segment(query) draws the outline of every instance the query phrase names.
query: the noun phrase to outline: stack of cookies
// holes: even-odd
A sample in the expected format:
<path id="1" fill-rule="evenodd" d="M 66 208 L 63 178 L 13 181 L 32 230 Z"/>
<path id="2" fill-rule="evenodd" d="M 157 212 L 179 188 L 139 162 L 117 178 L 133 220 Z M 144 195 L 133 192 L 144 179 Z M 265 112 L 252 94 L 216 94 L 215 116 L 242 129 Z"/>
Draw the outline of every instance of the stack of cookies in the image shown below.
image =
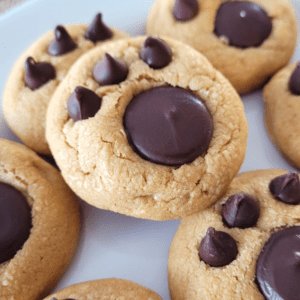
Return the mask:
<path id="1" fill-rule="evenodd" d="M 11 221 L 22 216 L 18 225 L 10 225 L 2 239 L 4 254 L 0 265 L 0 298 L 32 300 L 103 299 L 162 299 L 156 293 L 132 281 L 113 278 L 89 281 L 71 286 L 49 296 L 51 290 L 60 278 L 70 262 L 77 245 L 80 219 L 77 196 L 94 207 L 134 217 L 159 221 L 183 219 L 174 238 L 169 252 L 168 275 L 170 293 L 172 300 L 221 299 L 267 299 L 297 299 L 299 292 L 300 183 L 298 173 L 272 169 L 238 174 L 246 153 L 248 128 L 243 103 L 239 95 L 260 87 L 271 76 L 289 62 L 296 44 L 297 26 L 293 8 L 287 0 L 264 1 L 157 0 L 149 13 L 146 36 L 132 37 L 103 23 L 101 13 L 97 14 L 90 25 L 59 25 L 36 42 L 18 59 L 8 79 L 3 98 L 3 112 L 10 127 L 27 147 L 3 140 L 0 155 L 2 170 L 3 211 L 7 212 Z M 296 127 L 292 116 L 293 104 L 286 111 L 280 101 L 284 96 L 294 103 L 300 93 L 300 65 L 291 65 L 277 74 L 265 88 L 267 130 L 280 149 L 298 167 L 297 158 L 284 149 L 290 150 L 291 134 L 285 135 L 281 129 L 286 125 Z M 40 154 L 53 156 L 58 170 L 44 162 L 34 151 Z M 49 253 L 55 253 L 55 265 L 49 262 Z M 12 233 L 15 226 L 25 229 L 23 233 Z M 12 207 L 10 198 L 19 202 Z"/>

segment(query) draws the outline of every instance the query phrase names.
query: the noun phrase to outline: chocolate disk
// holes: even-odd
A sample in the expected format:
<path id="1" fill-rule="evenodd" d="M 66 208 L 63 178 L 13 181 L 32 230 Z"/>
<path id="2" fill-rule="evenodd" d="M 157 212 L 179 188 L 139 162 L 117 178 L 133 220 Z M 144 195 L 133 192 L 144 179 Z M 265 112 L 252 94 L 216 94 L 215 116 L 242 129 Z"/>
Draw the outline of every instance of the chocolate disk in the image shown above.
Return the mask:
<path id="1" fill-rule="evenodd" d="M 32 57 L 28 57 L 25 62 L 25 67 L 24 65 L 25 72 L 24 79 L 27 86 L 32 90 L 38 89 L 40 87 L 49 81 L 55 78 L 55 70 L 53 66 L 49 63 L 43 62 L 35 62 L 35 61 Z"/>
<path id="2" fill-rule="evenodd" d="M 219 267 L 224 266 L 229 264 L 237 257 L 238 251 L 236 243 L 234 239 L 228 234 L 224 232 L 220 231 L 216 231 L 213 227 L 209 227 L 206 234 L 202 240 L 199 247 L 199 251 L 200 259 L 211 266 L 215 267 Z"/>
<path id="3" fill-rule="evenodd" d="M 118 58 L 114 58 L 108 54 L 106 52 L 103 59 L 98 62 L 94 68 L 93 73 L 93 75 L 95 79 L 100 85 L 104 85 L 117 84 L 125 80 L 127 76 L 128 72 L 128 68 L 126 63 L 122 60 Z"/>
<path id="4" fill-rule="evenodd" d="M 300 95 L 300 62 L 298 62 L 296 67 L 293 72 L 289 80 L 289 89 L 292 93 L 296 95 Z"/>
<path id="5" fill-rule="evenodd" d="M 170 62 L 172 58 L 172 51 L 170 47 L 164 40 L 157 38 L 152 37 L 148 37 L 144 42 L 141 49 L 140 54 L 141 59 L 152 68 L 155 69 L 160 69 L 168 65 Z"/>
<path id="6" fill-rule="evenodd" d="M 199 10 L 198 0 L 176 0 L 173 7 L 173 14 L 176 20 L 181 21 L 187 21 L 193 19 L 197 14 Z"/>
<path id="7" fill-rule="evenodd" d="M 272 180 L 269 185 L 269 189 L 272 195 L 278 200 L 288 204 L 299 204 L 300 200 L 300 188 L 299 177 L 297 173 L 293 172 L 289 172 L 289 173 L 277 177 Z"/>
<path id="8" fill-rule="evenodd" d="M 300 226 L 291 227 L 283 229 L 273 234 L 265 244 L 258 258 L 256 268 L 256 281 L 262 293 L 267 300 L 279 299 L 298 300 L 300 296 L 300 286 L 299 282 L 300 276 Z"/>
<path id="9" fill-rule="evenodd" d="M 242 48 L 249 47 L 256 47 L 262 44 L 269 36 L 272 30 L 272 23 L 265 10 L 255 3 L 243 1 L 230 1 L 222 4 L 218 9 L 215 21 L 215 34 L 221 37 L 225 37 L 228 41 L 230 45 Z"/>
<path id="10" fill-rule="evenodd" d="M 102 22 L 102 14 L 100 13 L 98 13 L 95 17 L 91 23 L 88 27 L 85 33 L 85 38 L 90 40 L 95 43 L 99 41 L 103 41 L 111 38 L 113 35 L 112 31 Z"/>
<path id="11" fill-rule="evenodd" d="M 191 162 L 207 150 L 213 133 L 213 125 L 212 118 L 203 101 L 192 93 L 181 88 L 175 87 L 156 87 L 136 95 L 131 101 L 127 107 L 124 116 L 124 126 L 128 141 L 133 150 L 145 159 L 155 163 L 174 166 Z"/>
<path id="12" fill-rule="evenodd" d="M 222 211 L 223 221 L 229 228 L 235 227 L 242 228 L 246 228 L 254 226 L 257 222 L 260 212 L 259 206 L 257 200 L 253 196 L 243 193 L 235 194 L 229 197 L 225 203 Z"/>
<path id="13" fill-rule="evenodd" d="M 50 44 L 48 48 L 48 51 L 51 55 L 56 56 L 62 55 L 69 52 L 73 50 L 77 47 L 76 44 L 70 36 L 64 27 L 60 25 L 59 25 L 54 29 L 55 37 Z"/>
<path id="14" fill-rule="evenodd" d="M 31 210 L 26 199 L 23 194 L 10 185 L 0 182 L 0 264 L 11 259 L 15 256 L 16 252 L 21 249 L 26 240 L 28 239 L 32 225 L 31 224 Z"/>
<path id="15" fill-rule="evenodd" d="M 92 117 L 96 116 L 95 115 L 99 110 L 101 106 L 101 101 L 103 100 L 92 91 L 86 88 L 79 86 L 75 88 L 75 89 L 68 100 L 67 105 L 68 112 L 71 117 L 72 117 L 74 121 L 83 120 Z"/>

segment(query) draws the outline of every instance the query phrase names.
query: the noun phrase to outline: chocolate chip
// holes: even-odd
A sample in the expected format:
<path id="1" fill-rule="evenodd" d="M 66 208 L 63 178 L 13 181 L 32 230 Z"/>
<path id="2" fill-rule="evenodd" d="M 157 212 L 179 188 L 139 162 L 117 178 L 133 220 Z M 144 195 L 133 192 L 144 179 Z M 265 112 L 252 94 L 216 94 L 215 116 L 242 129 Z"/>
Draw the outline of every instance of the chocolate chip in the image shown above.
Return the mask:
<path id="1" fill-rule="evenodd" d="M 133 150 L 143 158 L 155 163 L 174 166 L 191 162 L 205 152 L 209 145 L 213 131 L 213 125 L 212 118 L 203 101 L 192 93 L 181 88 L 175 87 L 156 87 L 136 95 L 130 102 L 125 111 L 123 122 L 128 141 Z"/>
<path id="2" fill-rule="evenodd" d="M 103 23 L 102 18 L 102 14 L 100 13 L 98 13 L 95 17 L 91 23 L 88 27 L 85 33 L 85 38 L 95 43 L 99 41 L 103 41 L 109 39 L 113 36 L 113 34 L 109 27 L 108 27 Z"/>
<path id="3" fill-rule="evenodd" d="M 230 228 L 235 227 L 242 228 L 246 228 L 254 226 L 257 222 L 260 212 L 259 206 L 257 200 L 253 196 L 243 193 L 235 194 L 229 197 L 225 203 L 223 207 L 222 214 L 224 223 Z"/>
<path id="4" fill-rule="evenodd" d="M 199 247 L 199 253 L 200 259 L 211 266 L 215 267 L 219 267 L 224 266 L 229 264 L 237 257 L 238 251 L 236 243 L 234 239 L 228 234 L 224 232 L 220 231 L 216 231 L 213 227 L 209 227 L 206 234 L 202 240 Z"/>
<path id="5" fill-rule="evenodd" d="M 168 65 L 170 62 L 172 58 L 172 51 L 170 47 L 164 40 L 157 38 L 152 37 L 148 37 L 144 42 L 141 49 L 140 54 L 141 59 L 152 68 L 155 69 L 160 69 Z"/>
<path id="6" fill-rule="evenodd" d="M 300 95 L 300 62 L 298 62 L 295 69 L 294 70 L 289 80 L 289 89 L 292 93 L 296 95 Z"/>
<path id="7" fill-rule="evenodd" d="M 128 72 L 128 68 L 126 63 L 122 60 L 119 58 L 114 58 L 110 55 L 106 53 L 105 53 L 103 59 L 98 62 L 94 68 L 93 73 L 93 75 L 95 79 L 100 85 L 104 85 L 117 84 L 125 80 L 127 76 Z"/>
<path id="8" fill-rule="evenodd" d="M 2 182 L 0 182 L 0 264 L 11 259 L 15 256 L 16 252 L 21 249 L 26 240 L 28 239 L 32 225 L 31 224 L 31 210 L 26 199 L 21 192 L 17 190 L 12 186 Z"/>
<path id="9" fill-rule="evenodd" d="M 300 226 L 296 226 L 283 229 L 273 234 L 265 244 L 258 258 L 256 268 L 256 281 L 262 293 L 267 300 L 279 299 L 298 300 L 300 293 L 300 286 L 299 282 L 300 274 Z"/>
<path id="10" fill-rule="evenodd" d="M 50 44 L 48 48 L 48 51 L 51 55 L 56 56 L 62 55 L 67 53 L 73 50 L 77 47 L 76 44 L 70 36 L 64 27 L 60 25 L 59 25 L 54 29 L 55 37 Z"/>
<path id="11" fill-rule="evenodd" d="M 277 177 L 272 180 L 269 185 L 269 189 L 272 195 L 278 200 L 288 204 L 298 204 L 300 201 L 300 188 L 299 177 L 297 173 L 293 172 L 289 172 L 289 173 Z"/>
<path id="12" fill-rule="evenodd" d="M 98 96 L 92 91 L 86 88 L 79 86 L 75 88 L 75 89 L 68 100 L 67 105 L 68 112 L 71 117 L 72 117 L 74 121 L 83 120 L 92 117 L 96 116 L 95 115 L 99 110 L 101 106 L 101 98 Z"/>
<path id="13" fill-rule="evenodd" d="M 259 47 L 268 37 L 272 30 L 272 23 L 265 10 L 255 3 L 243 1 L 230 1 L 223 3 L 219 8 L 215 20 L 215 34 L 220 37 L 225 37 L 228 41 L 230 45 L 242 48 L 251 47 Z"/>
<path id="14" fill-rule="evenodd" d="M 25 67 L 24 65 L 25 73 L 24 79 L 27 86 L 32 90 L 38 89 L 40 87 L 49 81 L 55 78 L 55 70 L 53 66 L 49 63 L 43 62 L 35 62 L 35 61 L 32 57 L 28 57 L 25 62 Z"/>
<path id="15" fill-rule="evenodd" d="M 193 19 L 197 14 L 199 10 L 198 0 L 176 0 L 173 7 L 173 14 L 176 20 L 181 21 L 187 21 Z"/>

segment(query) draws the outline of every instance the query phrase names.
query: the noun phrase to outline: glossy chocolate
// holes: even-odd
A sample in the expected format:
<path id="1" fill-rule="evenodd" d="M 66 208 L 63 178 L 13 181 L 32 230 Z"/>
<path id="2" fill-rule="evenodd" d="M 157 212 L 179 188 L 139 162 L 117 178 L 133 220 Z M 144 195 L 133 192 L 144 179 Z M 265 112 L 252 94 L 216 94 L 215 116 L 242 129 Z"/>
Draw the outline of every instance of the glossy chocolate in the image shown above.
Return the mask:
<path id="1" fill-rule="evenodd" d="M 244 193 L 236 194 L 229 197 L 225 203 L 223 207 L 222 213 L 223 221 L 228 227 L 233 228 L 231 227 L 246 228 L 251 227 L 256 224 L 259 217 L 260 211 L 258 203 L 256 199 L 252 196 Z"/>
<path id="2" fill-rule="evenodd" d="M 93 73 L 94 79 L 101 85 L 106 85 L 117 84 L 125 80 L 127 76 L 128 72 L 128 68 L 126 63 L 122 60 L 119 58 L 114 58 L 110 55 L 106 53 L 105 52 L 103 59 L 98 62 L 94 68 Z"/>
<path id="3" fill-rule="evenodd" d="M 173 7 L 173 14 L 176 20 L 184 22 L 184 21 L 188 21 L 194 18 L 197 14 L 199 10 L 198 0 L 176 0 Z"/>
<path id="4" fill-rule="evenodd" d="M 157 38 L 151 37 L 147 37 L 144 42 L 141 49 L 140 54 L 141 59 L 152 68 L 155 69 L 160 69 L 168 65 L 170 62 L 172 58 L 172 51 L 170 47 L 164 40 Z"/>
<path id="5" fill-rule="evenodd" d="M 295 69 L 290 77 L 288 84 L 289 88 L 289 89 L 292 93 L 296 95 L 300 95 L 300 62 L 298 62 Z"/>
<path id="6" fill-rule="evenodd" d="M 269 189 L 274 198 L 285 203 L 290 204 L 295 204 L 293 205 L 299 204 L 300 200 L 300 188 L 299 177 L 297 173 L 293 172 L 289 172 L 289 173 L 279 176 L 275 178 L 271 181 L 269 185 Z"/>
<path id="7" fill-rule="evenodd" d="M 21 249 L 26 240 L 28 239 L 32 225 L 31 222 L 31 210 L 26 199 L 23 194 L 13 187 L 12 186 L 2 182 L 0 182 L 0 264 L 11 259 L 15 256 L 16 252 Z"/>
<path id="8" fill-rule="evenodd" d="M 113 36 L 113 34 L 109 27 L 108 27 L 103 23 L 102 18 L 102 14 L 100 13 L 98 13 L 95 17 L 91 23 L 88 27 L 85 33 L 85 38 L 90 40 L 95 43 L 99 41 L 103 41 L 109 39 Z"/>
<path id="9" fill-rule="evenodd" d="M 223 3 L 219 8 L 215 20 L 215 34 L 220 37 L 225 37 L 228 41 L 229 45 L 242 48 L 251 47 L 259 47 L 268 37 L 272 30 L 272 23 L 265 10 L 255 3 L 243 1 L 230 1 Z"/>
<path id="10" fill-rule="evenodd" d="M 291 227 L 283 229 L 273 234 L 265 244 L 258 258 L 256 268 L 256 281 L 261 291 L 267 300 L 299 300 L 300 294 L 300 281 L 299 283 L 300 275 L 300 226 Z"/>
<path id="11" fill-rule="evenodd" d="M 57 56 L 65 54 L 75 49 L 77 46 L 64 27 L 60 25 L 58 25 L 55 29 L 54 31 L 55 37 L 51 42 L 48 48 L 48 52 L 53 56 Z"/>
<path id="12" fill-rule="evenodd" d="M 86 88 L 79 86 L 75 88 L 75 89 L 68 100 L 67 105 L 68 112 L 71 117 L 72 117 L 74 121 L 77 121 L 87 119 L 91 117 L 94 117 L 95 115 L 99 110 L 101 106 L 101 98 L 98 96 L 92 91 Z"/>
<path id="13" fill-rule="evenodd" d="M 210 114 L 202 100 L 189 91 L 176 87 L 156 87 L 138 94 L 133 98 L 127 107 L 124 116 L 124 126 L 128 141 L 133 150 L 143 158 L 152 162 L 160 164 L 173 166 L 185 164 L 191 162 L 205 152 L 209 145 L 213 131 L 213 122 Z"/>
<path id="14" fill-rule="evenodd" d="M 43 62 L 35 62 L 35 61 L 32 57 L 28 57 L 25 62 L 25 67 L 24 65 L 25 72 L 24 79 L 26 84 L 31 90 L 35 90 L 42 86 L 49 81 L 55 78 L 55 70 L 53 66 L 49 63 Z"/>
<path id="15" fill-rule="evenodd" d="M 213 227 L 209 227 L 206 234 L 202 240 L 199 247 L 199 251 L 200 259 L 211 266 L 215 267 L 219 267 L 227 265 L 231 263 L 236 257 L 238 253 L 237 245 L 234 239 L 228 234 L 224 232 L 220 231 L 216 231 Z"/>

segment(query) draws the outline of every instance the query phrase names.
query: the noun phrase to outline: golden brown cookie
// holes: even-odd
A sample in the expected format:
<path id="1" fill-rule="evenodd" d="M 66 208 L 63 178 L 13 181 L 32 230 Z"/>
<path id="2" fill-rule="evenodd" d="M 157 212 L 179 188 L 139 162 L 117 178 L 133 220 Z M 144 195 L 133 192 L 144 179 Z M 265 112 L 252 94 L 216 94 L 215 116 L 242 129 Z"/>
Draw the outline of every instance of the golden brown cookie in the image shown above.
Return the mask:
<path id="1" fill-rule="evenodd" d="M 1 213 L 0 236 L 1 241 L 0 288 L 0 299 L 11 300 L 35 300 L 48 294 L 66 270 L 76 249 L 79 235 L 80 217 L 77 199 L 73 192 L 66 185 L 58 171 L 39 157 L 36 153 L 24 146 L 1 138 L 0 143 Z"/>
<path id="2" fill-rule="evenodd" d="M 239 93 L 246 93 L 262 84 L 266 79 L 288 63 L 293 53 L 297 38 L 297 26 L 295 14 L 293 8 L 288 0 L 277 0 L 273 1 L 263 0 L 246 1 L 198 0 L 156 0 L 148 16 L 147 27 L 147 34 L 169 36 L 189 44 L 202 53 L 211 61 L 213 65 L 227 77 Z"/>
<path id="3" fill-rule="evenodd" d="M 94 206 L 137 217 L 160 220 L 177 219 L 204 209 L 216 201 L 238 171 L 245 155 L 247 132 L 247 126 L 242 103 L 238 95 L 227 80 L 219 72 L 215 70 L 205 57 L 189 46 L 175 40 L 167 38 L 163 40 L 149 37 L 138 37 L 108 43 L 92 50 L 76 62 L 52 98 L 47 114 L 46 136 L 54 157 L 68 185 L 83 199 Z M 118 78 L 118 84 L 99 84 L 97 80 L 113 78 L 112 74 L 125 74 L 125 78 Z M 212 128 L 201 127 L 202 120 L 211 122 Z M 202 146 L 202 137 L 208 148 L 201 153 L 197 152 Z M 109 65 L 108 72 L 101 72 L 102 65 Z M 140 103 L 144 111 L 135 106 L 133 99 Z M 198 116 L 198 109 L 208 112 L 202 115 Z M 187 163 L 182 162 L 186 157 L 192 160 Z M 119 72 L 113 72 L 115 65 Z M 129 104 L 134 106 L 133 110 L 129 109 Z M 205 139 L 210 135 L 211 140 Z"/>
<path id="4" fill-rule="evenodd" d="M 60 291 L 53 294 L 45 298 L 44 300 L 65 300 L 71 298 L 75 300 L 87 300 L 85 299 L 94 300 L 118 299 L 135 300 L 161 300 L 160 296 L 151 290 L 138 284 L 128 280 L 113 278 L 104 279 L 85 282 L 73 285 L 65 288 Z"/>
<path id="5" fill-rule="evenodd" d="M 233 180 L 222 199 L 209 208 L 197 214 L 183 219 L 173 239 L 169 252 L 168 269 L 169 288 L 172 300 L 197 299 L 222 299 L 226 300 L 253 299 L 297 299 L 299 292 L 299 262 L 297 255 L 300 249 L 299 239 L 300 225 L 300 187 L 298 174 L 275 169 L 270 169 L 242 173 Z M 268 295 L 263 296 L 261 290 L 266 291 Z M 281 245 L 286 249 L 282 251 Z"/>
<path id="6" fill-rule="evenodd" d="M 296 63 L 294 63 L 287 66 L 274 75 L 267 85 L 265 87 L 263 91 L 265 119 L 265 123 L 267 131 L 272 140 L 281 153 L 285 156 L 290 163 L 300 169 L 300 128 L 297 121 L 300 116 L 300 93 L 292 87 L 290 89 L 290 85 L 292 75 L 294 72 L 293 85 L 298 85 L 296 75 L 299 79 L 299 68 Z"/>
<path id="7" fill-rule="evenodd" d="M 3 97 L 3 113 L 9 125 L 14 132 L 27 146 L 36 151 L 43 154 L 51 154 L 45 138 L 45 117 L 48 104 L 56 88 L 66 75 L 70 67 L 83 53 L 97 45 L 105 43 L 109 40 L 115 40 L 129 36 L 127 34 L 116 29 L 106 27 L 101 21 L 101 16 L 99 13 L 90 25 L 99 25 L 102 33 L 99 37 L 90 34 L 85 37 L 88 28 L 88 24 L 76 24 L 64 26 L 57 26 L 54 31 L 49 32 L 39 39 L 22 54 L 15 64 L 8 79 Z M 58 43 L 53 43 L 54 39 Z M 52 44 L 51 48 L 48 47 Z"/>

